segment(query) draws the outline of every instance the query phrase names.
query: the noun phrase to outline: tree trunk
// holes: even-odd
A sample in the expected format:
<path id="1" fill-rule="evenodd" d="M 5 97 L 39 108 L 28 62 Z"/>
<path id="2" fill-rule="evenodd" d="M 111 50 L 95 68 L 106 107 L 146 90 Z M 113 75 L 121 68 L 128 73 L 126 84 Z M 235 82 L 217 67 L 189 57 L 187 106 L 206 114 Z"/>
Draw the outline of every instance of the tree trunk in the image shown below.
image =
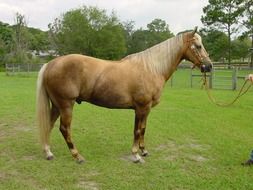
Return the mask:
<path id="1" fill-rule="evenodd" d="M 251 36 L 251 43 L 252 41 L 251 46 L 250 55 L 251 53 L 250 60 L 250 68 L 253 68 L 253 32 Z"/>
<path id="2" fill-rule="evenodd" d="M 230 70 L 231 66 L 231 36 L 230 25 L 228 25 L 228 44 L 229 42 L 228 47 L 228 67 Z"/>

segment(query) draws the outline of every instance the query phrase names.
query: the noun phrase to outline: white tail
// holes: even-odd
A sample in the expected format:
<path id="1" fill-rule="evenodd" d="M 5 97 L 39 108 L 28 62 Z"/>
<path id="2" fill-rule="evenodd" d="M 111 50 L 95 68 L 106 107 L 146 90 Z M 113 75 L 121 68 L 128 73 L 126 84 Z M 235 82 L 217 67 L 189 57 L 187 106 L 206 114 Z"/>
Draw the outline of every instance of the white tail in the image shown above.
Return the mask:
<path id="1" fill-rule="evenodd" d="M 43 76 L 47 65 L 45 63 L 41 69 L 38 76 L 37 83 L 37 98 L 36 102 L 37 106 L 37 118 L 39 127 L 40 137 L 40 138 L 43 148 L 49 147 L 49 137 L 51 129 L 50 122 L 50 105 L 49 98 L 44 85 L 43 82 Z"/>

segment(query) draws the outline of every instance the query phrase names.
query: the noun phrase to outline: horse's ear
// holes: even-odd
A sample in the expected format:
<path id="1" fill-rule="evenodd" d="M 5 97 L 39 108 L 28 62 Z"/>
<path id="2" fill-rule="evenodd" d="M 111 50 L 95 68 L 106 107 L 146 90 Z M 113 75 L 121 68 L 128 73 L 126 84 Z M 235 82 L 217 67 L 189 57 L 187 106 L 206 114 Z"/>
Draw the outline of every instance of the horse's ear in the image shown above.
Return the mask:
<path id="1" fill-rule="evenodd" d="M 194 36 L 194 35 L 197 31 L 198 27 L 196 26 L 192 32 L 192 36 Z"/>

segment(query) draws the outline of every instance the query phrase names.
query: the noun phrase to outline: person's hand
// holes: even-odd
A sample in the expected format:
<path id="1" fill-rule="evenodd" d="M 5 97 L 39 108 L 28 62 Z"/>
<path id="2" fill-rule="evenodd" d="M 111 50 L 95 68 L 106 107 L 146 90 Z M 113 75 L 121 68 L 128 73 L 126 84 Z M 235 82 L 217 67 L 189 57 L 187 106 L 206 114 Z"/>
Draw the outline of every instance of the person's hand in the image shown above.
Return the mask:
<path id="1" fill-rule="evenodd" d="M 252 82 L 253 82 L 253 74 L 249 74 L 246 78 L 246 80 L 248 80 Z"/>

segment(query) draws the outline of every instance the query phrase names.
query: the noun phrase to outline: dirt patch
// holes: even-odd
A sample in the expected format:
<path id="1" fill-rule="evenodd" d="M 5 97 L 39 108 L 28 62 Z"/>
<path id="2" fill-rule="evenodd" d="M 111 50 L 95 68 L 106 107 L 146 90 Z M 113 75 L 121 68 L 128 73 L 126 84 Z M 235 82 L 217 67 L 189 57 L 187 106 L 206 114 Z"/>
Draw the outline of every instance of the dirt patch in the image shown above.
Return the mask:
<path id="1" fill-rule="evenodd" d="M 155 150 L 156 151 L 159 153 L 163 153 L 162 159 L 166 160 L 167 161 L 175 161 L 179 159 L 185 159 L 189 161 L 194 161 L 200 163 L 210 160 L 202 155 L 202 154 L 207 151 L 210 147 L 209 145 L 201 144 L 196 140 L 194 139 L 187 139 L 184 144 L 180 144 L 173 140 L 169 140 L 164 144 L 162 144 L 156 147 Z"/>
<path id="2" fill-rule="evenodd" d="M 0 141 L 2 141 L 6 139 L 6 138 L 18 136 L 18 134 L 25 132 L 25 133 L 30 132 L 33 130 L 35 130 L 30 126 L 28 126 L 24 124 L 15 124 L 11 125 L 4 123 L 0 123 Z"/>
<path id="3" fill-rule="evenodd" d="M 5 130 L 3 128 L 7 126 L 8 126 L 8 125 L 4 123 L 0 123 L 0 141 L 2 141 L 6 138 L 7 134 Z"/>
<path id="4" fill-rule="evenodd" d="M 120 157 L 121 160 L 129 162 L 132 162 L 132 156 L 130 155 L 124 155 Z"/>
<path id="5" fill-rule="evenodd" d="M 4 127 L 9 125 L 5 123 L 0 123 L 0 127 Z"/>
<path id="6" fill-rule="evenodd" d="M 177 144 L 174 140 L 170 140 L 164 144 L 162 144 L 155 148 L 155 151 L 172 151 L 176 150 L 180 148 L 179 144 L 178 146 Z"/>
<path id="7" fill-rule="evenodd" d="M 23 156 L 22 159 L 28 161 L 36 160 L 36 156 L 34 155 L 26 155 L 28 156 Z"/>
<path id="8" fill-rule="evenodd" d="M 0 172 L 0 181 L 2 181 L 6 179 L 7 179 L 7 174 L 2 172 Z"/>
<path id="9" fill-rule="evenodd" d="M 97 183 L 93 181 L 84 181 L 82 180 L 78 182 L 77 187 L 80 188 L 87 190 L 99 190 L 99 187 Z"/>
<path id="10" fill-rule="evenodd" d="M 202 156 L 203 155 L 199 155 L 195 154 L 197 155 L 190 155 L 189 154 L 188 159 L 196 162 L 204 162 L 208 160 L 209 159 Z"/>
<path id="11" fill-rule="evenodd" d="M 16 131 L 27 132 L 32 131 L 32 127 L 30 127 L 26 125 L 22 124 L 17 124 L 19 125 L 14 126 L 14 128 Z"/>
<path id="12" fill-rule="evenodd" d="M 194 143 L 191 143 L 187 144 L 188 147 L 192 149 L 200 150 L 201 151 L 205 149 L 206 148 L 202 145 Z"/>
<path id="13" fill-rule="evenodd" d="M 176 161 L 179 157 L 179 155 L 172 154 L 167 156 L 164 158 L 164 160 L 169 161 Z"/>
<path id="14" fill-rule="evenodd" d="M 99 190 L 99 184 L 93 180 L 91 179 L 99 175 L 99 172 L 98 172 L 94 170 L 93 171 L 83 174 L 79 179 L 77 183 L 77 187 L 82 189 L 89 190 Z"/>

